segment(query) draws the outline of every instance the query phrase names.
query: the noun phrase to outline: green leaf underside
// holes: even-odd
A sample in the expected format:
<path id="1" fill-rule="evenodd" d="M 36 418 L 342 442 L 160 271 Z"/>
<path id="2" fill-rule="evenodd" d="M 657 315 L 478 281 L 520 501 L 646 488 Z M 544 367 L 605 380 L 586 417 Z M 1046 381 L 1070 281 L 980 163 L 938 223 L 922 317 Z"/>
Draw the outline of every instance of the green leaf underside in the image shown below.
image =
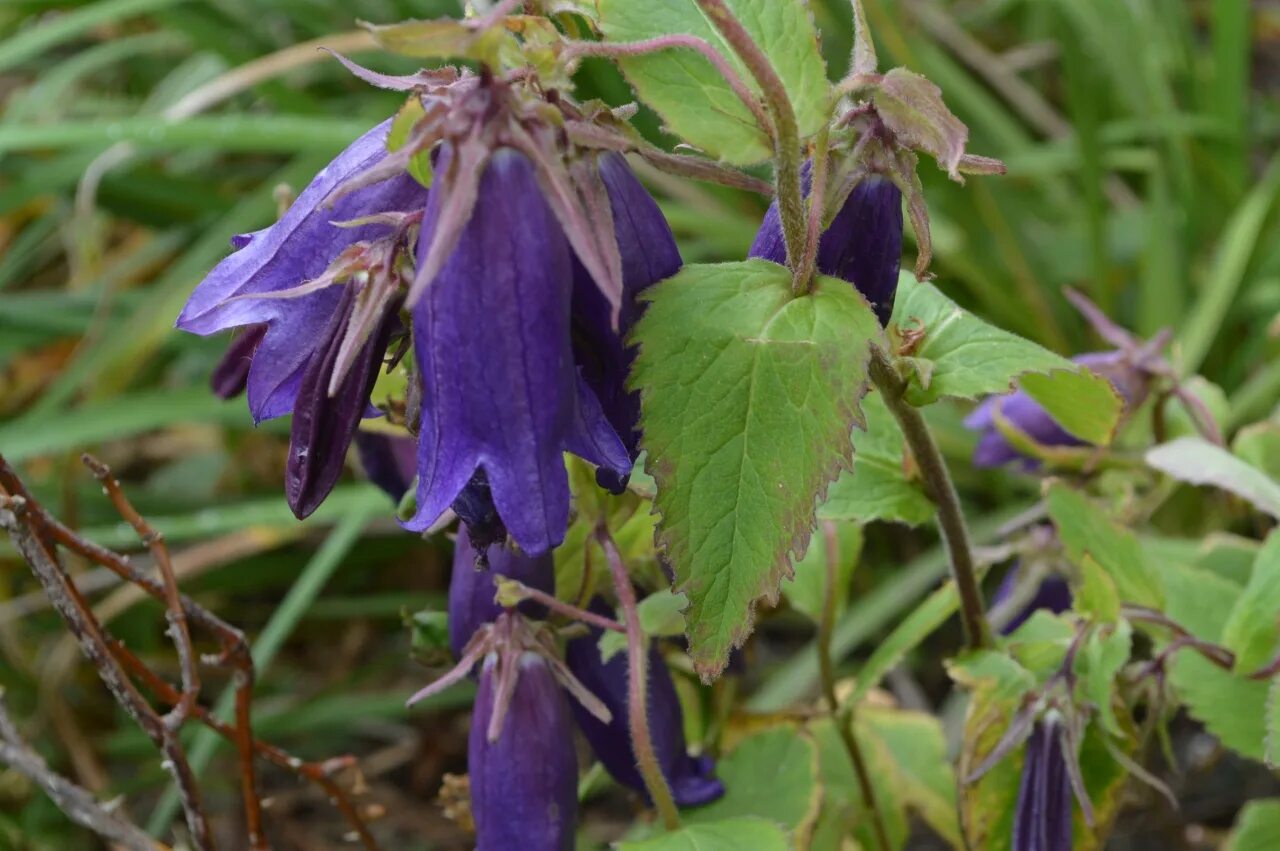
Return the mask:
<path id="1" fill-rule="evenodd" d="M 621 851 L 742 851 L 749 848 L 758 851 L 790 851 L 792 846 L 787 834 L 781 827 L 765 819 L 752 816 L 745 816 L 710 823 L 690 825 L 674 832 L 643 840 L 619 842 L 615 847 Z"/>
<path id="2" fill-rule="evenodd" d="M 924 339 L 912 354 L 933 364 L 933 373 L 927 389 L 913 379 L 907 393 L 908 401 L 919 407 L 945 397 L 971 399 L 1013 390 L 1015 380 L 1068 432 L 1092 444 L 1109 443 L 1124 406 L 1110 381 L 1030 341 L 986 323 L 956 305 L 931 284 L 919 282 L 906 271 L 900 277 L 893 321 L 906 331 L 923 324 Z"/>
<path id="3" fill-rule="evenodd" d="M 632 337 L 640 346 L 632 375 L 633 386 L 642 390 L 643 445 L 648 454 L 647 468 L 657 481 L 658 540 L 676 571 L 676 589 L 690 597 L 687 619 L 691 656 L 702 677 L 711 679 L 723 669 L 730 651 L 750 635 L 754 605 L 762 596 L 776 602 L 780 579 L 791 574 L 793 558 L 804 554 L 814 523 L 816 505 L 840 470 L 850 467 L 852 427 L 861 419 L 858 403 L 866 388 L 869 341 L 883 341 L 882 331 L 865 300 L 843 281 L 821 277 L 807 297 L 792 298 L 789 272 L 777 264 L 756 260 L 739 263 L 691 266 L 647 291 L 648 308 Z"/>
<path id="4" fill-rule="evenodd" d="M 772 155 L 771 145 L 754 118 L 707 59 L 691 49 L 682 48 L 622 59 L 620 65 L 641 99 L 663 116 L 672 131 L 685 141 L 725 161 L 740 164 L 758 163 Z M 768 56 L 791 97 L 801 135 L 812 135 L 826 122 L 831 103 L 829 82 L 807 7 L 799 0 L 726 0 L 728 6 Z M 749 87 L 757 89 L 754 79 L 693 0 L 599 0 L 601 25 L 607 41 L 616 43 L 633 42 L 674 34 L 689 34 L 706 40 L 728 59 Z"/>
<path id="5" fill-rule="evenodd" d="M 819 510 L 819 519 L 852 520 L 863 522 L 878 520 L 920 525 L 932 518 L 934 508 L 920 481 L 908 478 L 904 469 L 905 444 L 902 432 L 878 393 L 872 392 L 862 401 L 867 430 L 854 434 L 856 453 L 853 472 L 841 475 L 831 486 L 827 500 Z"/>
<path id="6" fill-rule="evenodd" d="M 1224 847 L 1225 851 L 1268 851 L 1280 847 L 1280 799 L 1268 799 L 1251 801 L 1244 806 L 1237 818 L 1236 825 L 1228 841 Z"/>
<path id="7" fill-rule="evenodd" d="M 1262 471 L 1224 449 L 1197 437 L 1185 437 L 1149 449 L 1146 455 L 1147 464 L 1181 481 L 1199 485 L 1212 485 L 1228 491 L 1250 502 L 1257 508 L 1280 519 L 1280 484 Z"/>
<path id="8" fill-rule="evenodd" d="M 1090 503 L 1086 497 L 1060 482 L 1054 482 L 1048 490 L 1047 501 L 1050 516 L 1057 528 L 1069 560 L 1086 571 L 1088 598 L 1095 607 L 1104 600 L 1096 583 L 1097 577 L 1087 576 L 1093 565 L 1086 565 L 1085 556 L 1089 557 L 1113 582 L 1120 601 L 1159 608 L 1162 601 L 1161 583 L 1144 557 L 1144 552 L 1134 533 L 1115 524 L 1102 509 Z"/>

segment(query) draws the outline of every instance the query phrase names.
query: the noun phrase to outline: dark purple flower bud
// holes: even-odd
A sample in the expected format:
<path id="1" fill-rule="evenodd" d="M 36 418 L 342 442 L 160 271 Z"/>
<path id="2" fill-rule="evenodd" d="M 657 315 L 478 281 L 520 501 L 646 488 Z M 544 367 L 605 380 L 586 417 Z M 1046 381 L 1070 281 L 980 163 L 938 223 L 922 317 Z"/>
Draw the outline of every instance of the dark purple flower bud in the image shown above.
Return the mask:
<path id="1" fill-rule="evenodd" d="M 598 643 L 602 631 L 594 628 L 590 635 L 567 642 L 565 660 L 575 677 L 608 707 L 613 719 L 606 724 L 575 703 L 573 708 L 579 725 L 597 757 L 617 782 L 643 793 L 647 792 L 631 745 L 628 694 L 628 661 L 625 653 L 616 654 L 606 663 L 602 661 Z M 671 788 L 676 803 L 683 807 L 703 805 L 724 795 L 724 785 L 713 775 L 714 763 L 709 757 L 693 757 L 688 754 L 681 709 L 672 678 L 657 648 L 655 644 L 649 649 L 648 720 L 658 763 Z M 609 609 L 597 598 L 590 607 L 595 613 L 612 616 Z"/>
<path id="2" fill-rule="evenodd" d="M 368 479 L 384 491 L 398 504 L 411 486 L 416 470 L 416 444 L 412 439 L 365 431 L 357 431 L 354 440 L 361 465 Z"/>
<path id="3" fill-rule="evenodd" d="M 570 305 L 573 282 L 571 252 L 567 238 L 542 193 L 532 163 L 521 153 L 504 148 L 494 151 L 481 175 L 471 215 L 463 224 L 456 245 L 413 308 L 415 347 L 422 383 L 422 417 L 419 448 L 418 512 L 407 525 L 412 530 L 426 529 L 458 496 L 479 469 L 485 472 L 495 507 L 512 538 L 529 555 L 543 554 L 563 540 L 568 521 L 569 489 L 562 453 L 568 451 L 624 477 L 630 471 L 631 457 L 573 364 L 570 333 Z M 434 182 L 419 241 L 419 265 L 423 263 L 444 206 Z M 437 172 L 450 169 L 451 152 L 441 149 Z"/>
<path id="4" fill-rule="evenodd" d="M 343 299 L 344 286 L 331 286 L 291 297 L 270 297 L 322 277 L 342 251 L 356 243 L 385 236 L 388 226 L 378 223 L 339 228 L 334 222 L 352 221 L 376 214 L 421 210 L 427 191 L 405 172 L 359 188 L 329 203 L 329 196 L 341 184 L 375 166 L 387 156 L 385 141 L 391 123 L 388 119 L 362 136 L 320 172 L 277 223 L 266 229 L 232 239 L 237 250 L 215 267 L 196 289 L 177 320 L 177 327 L 203 336 L 241 325 L 267 324 L 267 329 L 253 357 L 247 380 L 248 404 L 256 422 L 291 412 L 309 362 L 330 345 L 332 317 Z"/>
<path id="5" fill-rule="evenodd" d="M 902 249 L 903 217 L 901 192 L 891 181 L 879 175 L 870 175 L 856 185 L 820 239 L 816 263 L 819 272 L 851 282 L 873 308 L 882 325 L 887 325 L 892 314 L 898 279 Z M 749 253 L 749 257 L 766 259 L 781 264 L 786 263 L 786 250 L 776 201 L 770 205 Z M 802 176 L 806 194 L 810 185 L 810 165 L 806 163 Z"/>
<path id="6" fill-rule="evenodd" d="M 485 554 L 487 569 L 481 566 L 479 555 L 462 525 L 459 531 L 454 554 L 448 604 L 450 646 L 455 656 L 461 658 L 463 649 L 480 626 L 495 621 L 504 610 L 495 600 L 497 576 L 516 580 L 531 588 L 550 594 L 555 592 L 555 571 L 553 557 L 548 554 L 532 557 L 517 553 L 501 545 L 490 546 Z M 545 607 L 531 601 L 523 601 L 517 610 L 537 620 L 546 616 Z"/>
<path id="7" fill-rule="evenodd" d="M 638 296 L 647 286 L 674 275 L 683 264 L 675 239 L 657 204 L 631 170 L 622 154 L 605 154 L 599 160 L 599 171 L 608 193 L 615 234 L 622 263 L 623 292 L 617 331 L 612 325 L 610 305 L 582 263 L 575 256 L 572 310 L 574 353 L 584 380 L 595 394 L 604 413 L 634 460 L 638 444 L 639 394 L 627 390 L 626 384 L 635 351 L 623 343 L 627 334 L 644 311 Z M 601 467 L 596 473 L 600 485 L 618 493 L 626 487 L 626 476 L 618 477 L 614 471 Z"/>
<path id="8" fill-rule="evenodd" d="M 1026 457 L 1011 444 L 997 426 L 995 414 L 999 413 L 1002 419 L 1040 446 L 1049 447 L 1079 447 L 1085 443 L 1061 427 L 1040 405 L 1022 390 L 1008 394 L 991 397 L 982 402 L 964 421 L 965 427 L 981 433 L 973 458 L 974 467 L 993 468 L 1016 461 L 1025 469 L 1035 469 L 1039 464 L 1036 459 Z M 1108 378 L 1130 408 L 1139 405 L 1147 392 L 1147 379 L 1143 371 L 1131 367 L 1123 351 L 1081 354 L 1072 360 Z"/>
<path id="9" fill-rule="evenodd" d="M 251 325 L 235 337 L 222 358 L 211 374 L 210 383 L 212 391 L 222 399 L 232 399 L 245 391 L 253 356 L 267 331 L 267 325 Z"/>
<path id="10" fill-rule="evenodd" d="M 477 851 L 573 851 L 577 817 L 577 770 L 568 700 L 542 657 L 527 652 L 519 659 L 520 670 L 497 741 L 490 741 L 487 732 L 499 700 L 493 656 L 485 660 L 480 676 L 471 723 L 468 754 L 472 813 L 477 831 Z"/>
<path id="11" fill-rule="evenodd" d="M 1040 582 L 1031 598 L 1026 602 L 1000 630 L 1003 635 L 1010 635 L 1029 619 L 1034 612 L 1041 609 L 1056 614 L 1070 610 L 1073 600 L 1070 588 L 1066 580 L 1062 576 L 1052 575 L 1046 577 Z M 1016 564 L 1007 573 L 991 598 L 991 606 L 995 607 L 1011 597 L 1019 580 L 1020 566 Z"/>
<path id="12" fill-rule="evenodd" d="M 1013 851 L 1069 851 L 1072 847 L 1072 790 L 1059 722 L 1050 716 L 1036 723 L 1027 744 L 1015 814 L 1012 842 Z"/>

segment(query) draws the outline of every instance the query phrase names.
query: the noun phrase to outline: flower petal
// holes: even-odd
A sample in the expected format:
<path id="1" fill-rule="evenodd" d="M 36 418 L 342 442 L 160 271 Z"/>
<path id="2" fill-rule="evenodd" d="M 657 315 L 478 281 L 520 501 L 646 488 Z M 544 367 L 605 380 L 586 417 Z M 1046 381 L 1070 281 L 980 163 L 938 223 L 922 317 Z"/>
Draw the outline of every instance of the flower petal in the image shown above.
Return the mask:
<path id="1" fill-rule="evenodd" d="M 479 557 L 464 526 L 459 529 L 453 560 L 448 603 L 448 625 L 450 646 L 456 658 L 460 658 L 465 647 L 480 626 L 494 621 L 505 609 L 494 600 L 497 589 L 496 577 L 502 576 L 518 581 L 529 587 L 552 594 L 555 588 L 555 566 L 550 554 L 534 557 L 515 552 L 499 544 L 489 547 L 485 555 L 487 570 L 479 565 Z M 523 601 L 517 609 L 528 617 L 539 619 L 546 616 L 546 608 L 531 601 Z"/>

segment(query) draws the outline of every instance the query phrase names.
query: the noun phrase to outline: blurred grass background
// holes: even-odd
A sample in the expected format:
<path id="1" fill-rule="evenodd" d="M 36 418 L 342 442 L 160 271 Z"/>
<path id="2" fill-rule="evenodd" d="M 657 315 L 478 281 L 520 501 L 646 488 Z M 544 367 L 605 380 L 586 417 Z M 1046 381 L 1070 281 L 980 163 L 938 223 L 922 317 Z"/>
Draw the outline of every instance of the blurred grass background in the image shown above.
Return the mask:
<path id="1" fill-rule="evenodd" d="M 444 770 L 461 771 L 465 724 L 466 692 L 409 715 L 401 702 L 425 677 L 410 660 L 401 614 L 441 599 L 448 548 L 399 533 L 384 497 L 352 476 L 308 523 L 296 523 L 281 493 L 287 426 L 253 428 L 242 401 L 224 403 L 207 392 L 207 376 L 226 343 L 174 332 L 171 322 L 193 286 L 228 250 L 229 236 L 269 224 L 287 187 L 297 190 L 344 144 L 399 105 L 395 95 L 366 88 L 305 42 L 337 45 L 382 71 L 409 71 L 413 63 L 369 52 L 355 24 L 457 13 L 451 0 L 6 0 L 0 4 L 0 448 L 53 510 L 106 545 L 137 548 L 77 461 L 80 451 L 95 451 L 120 472 L 134 501 L 176 547 L 185 589 L 249 632 L 263 667 L 257 691 L 259 732 L 305 757 L 362 754 L 391 848 L 457 848 L 456 832 L 430 804 Z M 865 0 L 884 66 L 903 64 L 932 78 L 972 132 L 971 151 L 1005 159 L 1010 175 L 951 184 L 929 163 L 922 164 L 934 225 L 935 271 L 949 294 L 988 319 L 1069 355 L 1098 345 L 1060 293 L 1065 284 L 1084 290 L 1123 323 L 1145 335 L 1171 326 L 1185 371 L 1199 371 L 1222 388 L 1234 425 L 1266 416 L 1280 394 L 1280 226 L 1280 3 L 1224 0 Z M 144 817 L 165 786 L 158 756 L 114 707 L 60 630 L 24 566 L 0 543 L 0 688 L 54 765 L 99 792 L 126 794 Z M 943 563 L 915 537 L 889 528 L 873 539 L 837 641 L 846 653 L 867 647 L 937 580 Z M 734 259 L 746 251 L 763 207 L 761 200 L 646 173 L 691 260 Z M 90 848 L 93 843 L 15 776 L 0 770 L 0 848 Z M 311 792 L 267 771 L 280 847 L 339 847 L 342 827 Z M 765 626 L 756 654 L 764 704 L 812 685 L 811 662 L 771 669 L 807 639 L 784 614 Z M 168 659 L 159 607 L 121 598 L 100 582 L 112 629 L 140 653 Z M 1025 504 L 1026 487 L 1003 477 L 960 475 L 980 538 Z M 850 42 L 846 0 L 810 0 L 833 78 L 844 73 Z M 204 782 L 214 811 L 235 812 L 230 760 L 215 753 Z M 631 99 L 624 82 L 603 63 L 587 64 L 581 90 L 618 104 Z M 944 444 L 959 462 L 968 452 L 967 437 L 951 423 Z M 661 139 L 655 116 L 641 113 L 641 127 Z"/>

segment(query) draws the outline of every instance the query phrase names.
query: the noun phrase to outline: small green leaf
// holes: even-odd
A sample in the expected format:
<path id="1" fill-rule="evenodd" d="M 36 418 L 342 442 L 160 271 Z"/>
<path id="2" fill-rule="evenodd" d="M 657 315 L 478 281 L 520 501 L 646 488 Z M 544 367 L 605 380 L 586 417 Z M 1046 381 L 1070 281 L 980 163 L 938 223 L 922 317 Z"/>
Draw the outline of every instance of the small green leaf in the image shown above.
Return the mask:
<path id="1" fill-rule="evenodd" d="M 1113 581 L 1121 601 L 1160 608 L 1162 598 L 1160 583 L 1149 565 L 1135 535 L 1112 521 L 1103 510 L 1090 503 L 1083 495 L 1060 482 L 1054 482 L 1049 488 L 1046 500 L 1050 516 L 1056 526 L 1069 560 L 1081 569 L 1087 553 Z"/>
<path id="2" fill-rule="evenodd" d="M 1019 663 L 1035 676 L 1038 683 L 1044 683 L 1061 669 L 1067 652 L 1076 633 L 1076 629 L 1066 616 L 1040 609 L 1033 612 L 1029 618 L 1008 637 L 1006 645 L 1008 650 Z"/>
<path id="3" fill-rule="evenodd" d="M 394 117 L 386 142 L 388 150 L 393 152 L 404 146 L 415 124 L 426 114 L 420 96 L 414 95 L 408 99 Z M 433 173 L 429 151 L 423 150 L 411 159 L 407 168 L 408 173 L 425 188 L 430 188 L 433 177 Z"/>
<path id="4" fill-rule="evenodd" d="M 1277 640 L 1280 636 L 1280 532 L 1273 531 L 1268 537 L 1257 557 L 1247 584 L 1236 602 L 1223 630 L 1221 643 L 1236 655 L 1235 670 L 1242 674 L 1249 674 L 1270 662 L 1275 655 Z"/>
<path id="5" fill-rule="evenodd" d="M 1232 444 L 1232 451 L 1239 458 L 1251 466 L 1261 470 L 1274 480 L 1280 480 L 1280 423 L 1267 421 L 1252 424 L 1240 430 L 1236 435 Z"/>
<path id="6" fill-rule="evenodd" d="M 1119 621 L 1115 626 L 1094 630 L 1085 643 L 1077 659 L 1076 669 L 1080 679 L 1080 685 L 1083 696 L 1097 707 L 1101 724 L 1106 732 L 1117 737 L 1125 736 L 1126 732 L 1120 723 L 1113 704 L 1115 699 L 1118 673 L 1129 660 L 1132 647 L 1132 630 L 1127 621 Z"/>
<path id="7" fill-rule="evenodd" d="M 644 840 L 619 842 L 615 847 L 620 851 L 742 851 L 747 848 L 756 851 L 791 851 L 792 845 L 787 834 L 782 828 L 766 819 L 753 816 L 740 816 L 719 821 L 686 826 L 673 832 Z"/>
<path id="8" fill-rule="evenodd" d="M 755 604 L 762 596 L 776 601 L 780 579 L 791 574 L 793 558 L 805 552 L 814 524 L 815 507 L 838 472 L 851 466 L 853 425 L 861 419 L 858 402 L 865 392 L 870 341 L 884 338 L 867 302 L 842 280 L 820 277 L 811 295 L 793 298 L 789 271 L 776 264 L 757 260 L 715 265 L 691 265 L 645 292 L 649 307 L 632 335 L 640 347 L 632 373 L 633 385 L 641 390 L 643 439 L 648 469 L 659 485 L 655 505 L 661 516 L 658 538 L 676 572 L 676 589 L 689 595 L 688 631 L 693 662 L 704 678 L 714 677 L 723 669 L 730 651 L 750 635 Z"/>
<path id="9" fill-rule="evenodd" d="M 917 813 L 935 831 L 955 847 L 962 845 L 956 814 L 956 777 L 948 756 L 946 742 L 939 719 L 927 713 L 865 705 L 857 710 L 855 727 L 859 741 L 863 744 L 877 789 L 888 788 L 895 803 Z"/>
<path id="10" fill-rule="evenodd" d="M 818 510 L 819 519 L 855 520 L 865 522 L 880 520 L 916 525 L 924 524 L 933 516 L 934 506 L 926 495 L 921 480 L 907 476 L 905 464 L 905 440 L 897 423 L 885 405 L 879 393 L 871 393 L 862 401 L 867 431 L 854 434 L 856 453 L 853 471 L 842 474 L 830 488 L 827 501 Z"/>
<path id="11" fill-rule="evenodd" d="M 1275 677 L 1271 681 L 1267 696 L 1265 725 L 1266 735 L 1264 746 L 1264 760 L 1268 767 L 1274 770 L 1280 767 L 1280 677 Z"/>
<path id="12" fill-rule="evenodd" d="M 1241 810 L 1237 818 L 1235 826 L 1227 842 L 1223 847 L 1225 851 L 1273 851 L 1280 846 L 1280 798 L 1249 801 Z"/>
<path id="13" fill-rule="evenodd" d="M 1224 449 L 1200 438 L 1185 437 L 1149 449 L 1145 457 L 1149 465 L 1179 480 L 1198 485 L 1212 485 L 1228 491 L 1251 503 L 1257 508 L 1280 519 L 1280 484 L 1265 473 Z"/>
<path id="14" fill-rule="evenodd" d="M 943 103 L 941 90 L 927 78 L 903 68 L 894 68 L 887 72 L 875 87 L 872 98 L 881 119 L 903 145 L 926 153 L 934 157 L 940 167 L 956 180 L 960 179 L 957 167 L 964 153 L 968 138 L 968 129 Z"/>
<path id="15" fill-rule="evenodd" d="M 904 329 L 920 323 L 925 334 L 912 356 L 933 361 L 933 374 L 927 388 L 912 380 L 906 398 L 915 406 L 925 406 L 945 397 L 971 399 L 1013 390 L 1015 380 L 1070 433 L 1092 444 L 1109 443 L 1124 406 L 1110 381 L 1030 341 L 990 325 L 962 309 L 931 284 L 918 282 L 906 271 L 900 277 L 893 321 Z"/>
<path id="16" fill-rule="evenodd" d="M 1074 608 L 1081 612 L 1093 615 L 1097 620 L 1108 623 L 1113 623 L 1119 618 L 1121 601 L 1115 581 L 1095 559 L 1091 554 L 1085 552 L 1080 560 L 1081 582 L 1075 593 Z"/>
<path id="17" fill-rule="evenodd" d="M 641 629 L 645 635 L 652 637 L 662 637 L 679 635 L 685 631 L 685 621 L 682 611 L 687 605 L 687 600 L 683 594 L 677 594 L 665 588 L 650 595 L 638 603 L 637 608 Z M 606 631 L 601 636 L 599 646 L 603 661 L 607 662 L 617 653 L 626 650 L 626 635 L 615 631 Z M 619 611 L 619 619 L 625 624 L 623 613 Z"/>
<path id="18" fill-rule="evenodd" d="M 790 604 L 816 622 L 821 620 L 827 594 L 826 582 L 828 550 L 828 543 L 826 534 L 816 534 L 804 557 L 795 566 L 795 576 L 789 581 L 784 581 L 782 591 Z M 846 608 L 851 581 L 860 556 L 863 540 L 862 527 L 856 523 L 833 523 L 837 540 L 836 603 L 835 612 L 838 617 Z"/>
<path id="19" fill-rule="evenodd" d="M 691 48 L 679 48 L 620 60 L 620 65 L 641 99 L 662 115 L 673 132 L 714 157 L 738 164 L 758 163 L 771 155 L 772 147 L 754 117 L 708 60 Z M 788 91 L 802 137 L 816 133 L 827 120 L 831 109 L 831 91 L 809 11 L 801 0 L 725 0 L 730 9 L 764 51 Z M 758 91 L 755 80 L 693 0 L 599 0 L 601 26 L 608 42 L 621 43 L 652 39 L 675 33 L 691 35 L 707 41 L 727 59 L 750 89 Z"/>
<path id="20" fill-rule="evenodd" d="M 770 728 L 752 735 L 738 743 L 730 753 L 718 760 L 715 772 L 727 791 L 721 799 L 681 814 L 687 824 L 706 824 L 744 816 L 759 816 L 786 828 L 795 835 L 807 835 L 817 817 L 822 791 L 819 781 L 818 749 L 813 737 L 804 731 L 788 725 Z"/>

